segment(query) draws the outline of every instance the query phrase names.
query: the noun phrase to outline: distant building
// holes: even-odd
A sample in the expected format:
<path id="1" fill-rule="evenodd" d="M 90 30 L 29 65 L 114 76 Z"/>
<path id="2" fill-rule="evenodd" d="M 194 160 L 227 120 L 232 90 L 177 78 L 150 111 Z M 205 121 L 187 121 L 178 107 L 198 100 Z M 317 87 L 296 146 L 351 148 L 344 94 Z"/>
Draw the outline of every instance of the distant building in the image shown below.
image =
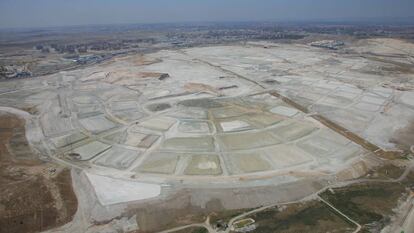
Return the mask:
<path id="1" fill-rule="evenodd" d="M 321 40 L 323 41 L 318 41 L 310 43 L 311 46 L 316 47 L 329 49 L 334 50 L 336 50 L 345 45 L 346 44 L 342 41 L 334 40 Z"/>

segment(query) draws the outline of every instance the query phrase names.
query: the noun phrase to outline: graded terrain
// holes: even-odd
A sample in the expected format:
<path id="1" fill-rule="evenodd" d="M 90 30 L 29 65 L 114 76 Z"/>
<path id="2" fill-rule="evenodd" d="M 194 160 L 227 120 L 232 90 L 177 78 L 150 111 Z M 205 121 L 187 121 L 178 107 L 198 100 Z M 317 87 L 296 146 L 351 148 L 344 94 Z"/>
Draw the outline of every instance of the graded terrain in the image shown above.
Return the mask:
<path id="1" fill-rule="evenodd" d="M 36 192 L 44 198 L 32 202 L 31 210 L 15 213 L 8 205 L 6 189 L 0 199 L 1 225 L 19 222 L 23 228 L 0 228 L 0 232 L 16 232 L 30 227 L 34 231 L 64 232 L 307 232 L 312 228 L 316 232 L 349 232 L 385 229 L 391 232 L 402 230 L 408 232 L 413 223 L 412 198 L 413 176 L 411 171 L 414 140 L 414 44 L 399 39 L 361 39 L 349 41 L 337 51 L 302 43 L 281 43 L 257 42 L 162 50 L 150 53 L 119 56 L 94 65 L 34 78 L 0 82 L 1 165 L 7 169 L 10 164 L 25 168 L 25 172 L 13 171 L 1 177 L 2 187 L 9 187 L 17 181 L 23 184 L 9 189 L 11 193 L 22 193 L 15 205 L 25 205 L 24 192 Z M 41 222 L 26 222 L 27 215 L 38 215 Z M 27 186 L 23 185 L 26 179 L 33 179 Z"/>

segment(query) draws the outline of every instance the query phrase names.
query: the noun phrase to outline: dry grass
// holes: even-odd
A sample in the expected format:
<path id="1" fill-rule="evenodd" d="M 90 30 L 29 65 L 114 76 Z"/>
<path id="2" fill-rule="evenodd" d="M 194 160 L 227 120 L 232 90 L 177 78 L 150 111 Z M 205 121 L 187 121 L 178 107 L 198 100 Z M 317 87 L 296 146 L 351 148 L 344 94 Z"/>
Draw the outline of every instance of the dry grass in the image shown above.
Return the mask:
<path id="1" fill-rule="evenodd" d="M 41 162 L 40 160 L 36 159 L 36 155 L 32 154 L 24 135 L 24 121 L 12 115 L 6 114 L 0 116 L 0 188 L 0 229 L 0 233 L 29 232 L 37 232 L 59 226 L 71 221 L 77 209 L 77 200 L 72 188 L 71 181 L 70 171 L 58 166 Z"/>

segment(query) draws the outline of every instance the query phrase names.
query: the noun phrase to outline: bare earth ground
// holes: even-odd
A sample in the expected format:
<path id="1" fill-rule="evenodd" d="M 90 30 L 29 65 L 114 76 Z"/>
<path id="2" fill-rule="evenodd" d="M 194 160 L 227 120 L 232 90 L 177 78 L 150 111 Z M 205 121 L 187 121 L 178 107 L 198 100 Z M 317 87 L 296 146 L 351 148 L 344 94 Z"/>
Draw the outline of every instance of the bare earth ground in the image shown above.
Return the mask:
<path id="1" fill-rule="evenodd" d="M 0 232 L 81 232 L 199 232 L 217 233 L 208 222 L 223 221 L 230 224 L 235 217 L 252 217 L 256 222 L 256 232 L 339 232 L 377 230 L 392 223 L 399 207 L 410 200 L 412 162 L 409 150 L 413 143 L 413 128 L 410 124 L 414 118 L 413 72 L 409 66 L 412 45 L 396 41 L 366 40 L 349 48 L 350 53 L 331 51 L 300 44 L 276 44 L 272 47 L 257 45 L 233 45 L 161 51 L 143 56 L 129 56 L 86 68 L 37 78 L 5 83 L 0 88 L 0 106 L 21 113 L 20 109 L 31 113 L 31 127 L 24 128 L 24 121 L 5 113 L 0 117 L 0 184 L 3 188 L 0 192 Z M 38 161 L 34 148 L 59 165 Z M 391 44 L 408 52 L 395 55 L 395 49 L 386 47 Z M 66 166 L 74 168 L 72 175 Z"/>
<path id="2" fill-rule="evenodd" d="M 403 150 L 409 151 L 414 141 L 414 121 L 406 127 L 403 128 L 397 131 L 395 135 L 391 140 L 393 142 L 397 145 Z"/>
<path id="3" fill-rule="evenodd" d="M 10 114 L 1 114 L 0 117 L 0 215 L 0 233 L 37 232 L 59 226 L 70 221 L 77 210 L 77 200 L 72 189 L 70 170 L 57 166 L 47 164 L 35 159 L 26 141 L 24 130 L 24 121 Z"/>

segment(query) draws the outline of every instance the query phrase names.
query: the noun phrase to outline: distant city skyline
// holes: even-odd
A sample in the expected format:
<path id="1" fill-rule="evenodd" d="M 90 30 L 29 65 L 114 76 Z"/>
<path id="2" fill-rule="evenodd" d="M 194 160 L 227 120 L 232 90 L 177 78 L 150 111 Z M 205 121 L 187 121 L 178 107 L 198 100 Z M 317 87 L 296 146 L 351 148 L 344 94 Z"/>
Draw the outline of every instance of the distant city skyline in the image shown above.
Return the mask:
<path id="1" fill-rule="evenodd" d="M 377 19 L 414 18 L 414 0 L 408 0 L 289 0 L 261 0 L 257 1 L 251 0 L 134 0 L 72 0 L 68 1 L 64 0 L 0 0 L 0 28 L 62 26 L 104 24 L 147 23 L 203 22 L 248 21 L 285 21 L 328 20 L 347 20 L 351 21 Z"/>

